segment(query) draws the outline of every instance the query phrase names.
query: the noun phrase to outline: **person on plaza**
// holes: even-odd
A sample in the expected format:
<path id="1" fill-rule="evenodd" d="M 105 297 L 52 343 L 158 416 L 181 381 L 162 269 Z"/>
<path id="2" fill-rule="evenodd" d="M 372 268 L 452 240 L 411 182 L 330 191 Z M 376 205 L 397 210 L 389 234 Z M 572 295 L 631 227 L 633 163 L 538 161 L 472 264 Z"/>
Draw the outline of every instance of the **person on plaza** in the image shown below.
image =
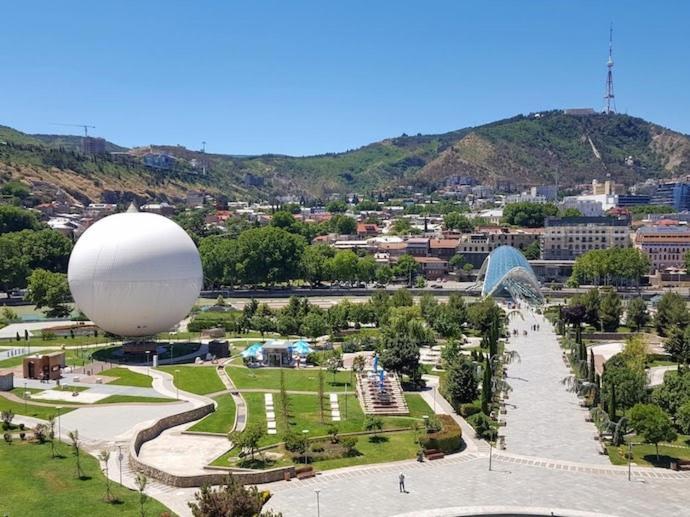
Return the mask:
<path id="1" fill-rule="evenodd" d="M 405 477 L 403 473 L 400 473 L 399 478 L 399 489 L 400 493 L 407 493 L 407 491 L 405 487 Z"/>

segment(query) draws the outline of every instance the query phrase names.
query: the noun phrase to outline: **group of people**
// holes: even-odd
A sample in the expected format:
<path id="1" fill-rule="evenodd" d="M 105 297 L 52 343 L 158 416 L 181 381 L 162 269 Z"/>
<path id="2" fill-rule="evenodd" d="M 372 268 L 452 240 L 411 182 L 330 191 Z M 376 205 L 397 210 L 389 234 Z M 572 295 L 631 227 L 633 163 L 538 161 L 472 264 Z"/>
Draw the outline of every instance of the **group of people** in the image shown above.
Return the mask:
<path id="1" fill-rule="evenodd" d="M 539 331 L 540 329 L 540 325 L 538 324 L 533 324 L 532 326 L 532 330 L 535 331 Z"/>

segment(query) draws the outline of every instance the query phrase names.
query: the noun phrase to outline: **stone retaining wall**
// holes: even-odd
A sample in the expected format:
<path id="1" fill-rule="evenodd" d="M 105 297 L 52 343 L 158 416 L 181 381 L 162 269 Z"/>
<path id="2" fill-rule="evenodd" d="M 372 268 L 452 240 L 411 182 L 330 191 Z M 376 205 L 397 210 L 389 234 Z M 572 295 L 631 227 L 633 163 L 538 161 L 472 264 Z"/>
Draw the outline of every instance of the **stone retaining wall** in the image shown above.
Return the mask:
<path id="1" fill-rule="evenodd" d="M 272 482 L 294 477 L 295 473 L 294 466 L 260 471 L 252 471 L 219 467 L 206 467 L 210 470 L 217 470 L 218 472 L 188 476 L 172 474 L 145 463 L 138 458 L 140 450 L 144 443 L 154 439 L 167 429 L 203 418 L 215 410 L 215 405 L 211 403 L 197 408 L 160 419 L 153 424 L 137 431 L 134 438 L 130 444 L 129 455 L 129 463 L 132 470 L 171 486 L 183 488 L 199 487 L 205 484 L 216 485 L 224 483 L 228 475 L 231 475 L 242 484 L 258 484 Z"/>

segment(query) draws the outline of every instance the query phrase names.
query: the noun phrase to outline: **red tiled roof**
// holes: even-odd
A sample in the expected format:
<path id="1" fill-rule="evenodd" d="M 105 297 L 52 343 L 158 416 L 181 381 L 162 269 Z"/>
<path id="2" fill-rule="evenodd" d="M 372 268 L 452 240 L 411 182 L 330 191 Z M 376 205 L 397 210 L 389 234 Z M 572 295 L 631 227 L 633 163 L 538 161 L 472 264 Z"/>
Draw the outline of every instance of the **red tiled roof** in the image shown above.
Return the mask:
<path id="1" fill-rule="evenodd" d="M 434 249 L 445 248 L 451 248 L 453 249 L 458 247 L 459 243 L 459 239 L 433 239 L 429 241 L 430 248 Z"/>

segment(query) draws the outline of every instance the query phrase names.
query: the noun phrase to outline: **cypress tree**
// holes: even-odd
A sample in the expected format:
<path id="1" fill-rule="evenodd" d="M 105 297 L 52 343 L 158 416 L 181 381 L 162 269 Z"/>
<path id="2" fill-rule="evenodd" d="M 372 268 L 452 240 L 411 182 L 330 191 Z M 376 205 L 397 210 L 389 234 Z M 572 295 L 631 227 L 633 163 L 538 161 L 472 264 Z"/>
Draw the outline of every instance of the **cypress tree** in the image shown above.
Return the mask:
<path id="1" fill-rule="evenodd" d="M 491 394 L 492 374 L 489 360 L 486 358 L 484 366 L 481 399 L 481 408 L 483 413 L 487 415 L 490 413 L 489 408 L 491 398 Z"/>
<path id="2" fill-rule="evenodd" d="M 609 405 L 609 419 L 615 422 L 616 416 L 616 401 L 615 384 L 611 382 L 611 389 Z"/>
<path id="3" fill-rule="evenodd" d="M 589 365 L 588 378 L 589 382 L 595 382 L 595 378 L 596 374 L 595 367 L 594 354 L 590 350 L 589 359 Z"/>
<path id="4" fill-rule="evenodd" d="M 595 377 L 594 381 L 596 386 L 594 398 L 594 406 L 598 406 L 601 401 L 600 399 L 601 387 L 601 378 L 599 374 L 595 373 Z"/>

